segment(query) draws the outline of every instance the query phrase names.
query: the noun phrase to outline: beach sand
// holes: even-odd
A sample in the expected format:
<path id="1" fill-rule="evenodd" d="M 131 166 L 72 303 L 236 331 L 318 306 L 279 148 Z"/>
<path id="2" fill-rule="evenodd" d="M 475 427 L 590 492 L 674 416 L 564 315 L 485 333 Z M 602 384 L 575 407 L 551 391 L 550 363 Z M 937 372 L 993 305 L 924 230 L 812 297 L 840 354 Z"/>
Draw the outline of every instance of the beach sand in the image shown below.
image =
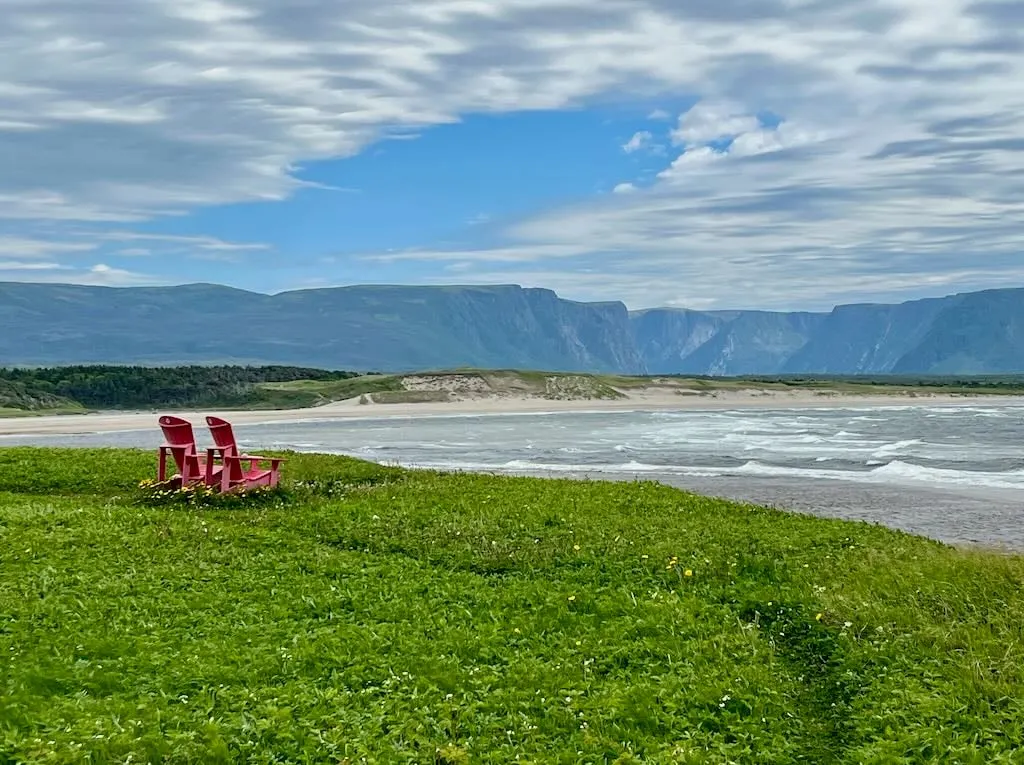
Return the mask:
<path id="1" fill-rule="evenodd" d="M 536 413 L 544 412 L 694 410 L 875 407 L 903 406 L 998 405 L 1024 405 L 1024 397 L 929 394 L 886 394 L 866 395 L 802 390 L 786 391 L 755 389 L 688 393 L 652 387 L 625 391 L 623 399 L 554 399 L 513 393 L 455 397 L 452 401 L 412 403 L 360 403 L 360 399 L 352 399 L 316 407 L 290 410 L 202 411 L 165 410 L 142 412 L 101 412 L 78 415 L 34 416 L 0 418 L 0 435 L 66 435 L 156 429 L 158 415 L 173 414 L 201 424 L 207 414 L 216 414 L 238 425 L 340 419 Z"/>

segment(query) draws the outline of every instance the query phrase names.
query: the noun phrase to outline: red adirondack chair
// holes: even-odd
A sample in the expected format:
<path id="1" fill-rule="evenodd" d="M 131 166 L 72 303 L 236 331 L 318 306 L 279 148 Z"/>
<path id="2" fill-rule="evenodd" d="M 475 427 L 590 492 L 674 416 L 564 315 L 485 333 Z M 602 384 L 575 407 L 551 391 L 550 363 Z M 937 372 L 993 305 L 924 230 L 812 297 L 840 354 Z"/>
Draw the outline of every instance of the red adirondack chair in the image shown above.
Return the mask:
<path id="1" fill-rule="evenodd" d="M 192 426 L 189 421 L 173 416 L 166 415 L 158 419 L 166 442 L 159 447 L 158 480 L 176 488 L 202 482 L 208 485 L 215 485 L 221 480 L 222 466 L 214 464 L 213 455 L 208 451 L 205 458 L 198 454 Z M 168 475 L 168 455 L 172 458 L 177 474 Z"/>
<path id="2" fill-rule="evenodd" d="M 242 490 L 262 486 L 272 487 L 278 485 L 280 477 L 280 466 L 284 459 L 245 454 L 240 452 L 230 422 L 217 417 L 207 416 L 206 420 L 215 444 L 210 453 L 220 452 L 224 468 L 220 476 L 220 486 L 222 492 Z M 269 468 L 256 467 L 258 462 L 270 462 Z"/>

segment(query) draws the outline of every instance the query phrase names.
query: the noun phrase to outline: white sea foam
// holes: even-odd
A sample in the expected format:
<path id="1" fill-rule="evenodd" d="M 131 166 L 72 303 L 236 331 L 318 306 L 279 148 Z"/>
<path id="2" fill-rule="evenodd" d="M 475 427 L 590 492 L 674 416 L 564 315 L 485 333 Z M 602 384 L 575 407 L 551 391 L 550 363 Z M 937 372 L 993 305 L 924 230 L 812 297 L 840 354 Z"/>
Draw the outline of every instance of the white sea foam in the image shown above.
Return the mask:
<path id="1" fill-rule="evenodd" d="M 349 454 L 374 460 L 449 469 L 589 474 L 788 477 L 897 484 L 1024 489 L 1024 408 L 976 404 L 972 406 L 863 408 L 762 411 L 589 412 L 469 413 L 415 417 L 401 416 L 332 421 L 312 417 L 304 422 L 241 426 L 244 443 L 254 446 Z M 154 446 L 152 432 L 3 439 L 3 443 L 51 442 L 57 437 L 80 445 Z"/>
<path id="2" fill-rule="evenodd" d="M 878 483 L 905 483 L 1010 489 L 1024 489 L 1024 470 L 995 472 L 959 470 L 921 466 L 899 460 L 895 460 L 877 466 L 867 471 L 822 470 L 771 465 L 749 462 L 739 468 L 722 470 L 719 475 L 744 475 L 794 477 Z"/>
<path id="3" fill-rule="evenodd" d="M 1024 489 L 1024 470 L 1018 470 L 999 472 L 990 472 L 959 470 L 921 466 L 896 460 L 872 470 L 872 474 L 876 477 L 904 480 L 954 484 L 998 488 Z"/>
<path id="4" fill-rule="evenodd" d="M 816 480 L 838 480 L 880 484 L 910 484 L 936 486 L 979 487 L 1001 489 L 1024 489 L 1024 470 L 997 472 L 958 470 L 920 466 L 898 460 L 878 465 L 869 471 L 805 468 L 766 464 L 753 460 L 734 467 L 719 467 L 653 464 L 631 461 L 625 463 L 581 464 L 559 463 L 524 460 L 511 460 L 503 463 L 466 462 L 457 464 L 445 463 L 419 463 L 414 466 L 434 469 L 495 472 L 637 475 L 675 475 L 697 477 L 737 477 L 744 476 L 770 478 L 800 478 Z"/>
<path id="5" fill-rule="evenodd" d="M 876 449 L 872 456 L 877 457 L 883 457 L 905 451 L 923 443 L 920 439 L 908 439 L 886 444 Z"/>

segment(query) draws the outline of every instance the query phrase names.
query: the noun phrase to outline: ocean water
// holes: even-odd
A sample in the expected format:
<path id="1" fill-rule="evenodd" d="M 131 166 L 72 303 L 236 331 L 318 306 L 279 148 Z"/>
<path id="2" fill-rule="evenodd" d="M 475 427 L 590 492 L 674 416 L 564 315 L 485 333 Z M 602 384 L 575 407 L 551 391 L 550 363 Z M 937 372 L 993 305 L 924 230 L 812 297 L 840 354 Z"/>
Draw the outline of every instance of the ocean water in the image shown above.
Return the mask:
<path id="1" fill-rule="evenodd" d="M 1024 407 L 994 404 L 990 405 L 881 407 L 653 412 L 590 412 L 305 421 L 236 427 L 238 438 L 249 449 L 267 448 L 342 453 L 385 463 L 446 469 L 618 479 L 646 478 L 716 495 L 821 514 L 878 522 L 943 539 L 1024 547 Z M 65 436 L 0 438 L 0 444 L 49 443 L 156 447 L 161 439 L 155 425 L 151 431 Z"/>

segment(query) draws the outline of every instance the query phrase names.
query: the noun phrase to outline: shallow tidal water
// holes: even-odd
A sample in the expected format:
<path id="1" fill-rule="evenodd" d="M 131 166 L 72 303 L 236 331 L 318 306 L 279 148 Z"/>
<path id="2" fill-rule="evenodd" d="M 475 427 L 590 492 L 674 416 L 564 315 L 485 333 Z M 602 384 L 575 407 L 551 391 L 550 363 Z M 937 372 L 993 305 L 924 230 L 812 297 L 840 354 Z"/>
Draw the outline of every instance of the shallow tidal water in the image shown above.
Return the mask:
<path id="1" fill-rule="evenodd" d="M 945 541 L 1024 548 L 1024 406 L 992 405 L 923 406 L 655 412 L 588 412 L 330 420 L 308 420 L 236 427 L 239 440 L 250 449 L 267 448 L 343 453 L 385 463 L 458 470 L 618 479 L 651 479 L 703 493 L 827 516 L 876 522 Z M 161 440 L 154 418 L 153 430 L 68 436 L 0 437 L 0 444 L 97 445 L 155 447 Z"/>

